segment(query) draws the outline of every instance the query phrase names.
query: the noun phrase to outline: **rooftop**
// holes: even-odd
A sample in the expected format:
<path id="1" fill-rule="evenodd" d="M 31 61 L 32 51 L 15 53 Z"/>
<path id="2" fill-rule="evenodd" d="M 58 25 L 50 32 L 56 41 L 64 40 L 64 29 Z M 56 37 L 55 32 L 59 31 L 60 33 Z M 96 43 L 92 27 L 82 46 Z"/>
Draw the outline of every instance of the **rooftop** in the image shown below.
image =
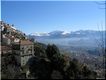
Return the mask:
<path id="1" fill-rule="evenodd" d="M 22 45 L 32 45 L 34 43 L 28 40 L 21 40 L 20 43 Z"/>

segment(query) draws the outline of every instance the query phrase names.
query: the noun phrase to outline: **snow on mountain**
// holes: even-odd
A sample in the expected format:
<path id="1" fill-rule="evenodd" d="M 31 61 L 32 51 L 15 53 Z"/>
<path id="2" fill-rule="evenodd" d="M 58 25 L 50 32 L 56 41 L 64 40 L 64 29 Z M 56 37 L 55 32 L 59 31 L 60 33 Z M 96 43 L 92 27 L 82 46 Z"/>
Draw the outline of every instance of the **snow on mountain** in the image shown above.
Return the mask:
<path id="1" fill-rule="evenodd" d="M 53 36 L 58 35 L 66 35 L 71 33 L 72 32 L 64 31 L 51 31 L 53 32 L 45 33 L 47 32 L 41 33 L 38 32 L 29 34 L 32 36 L 50 36 L 53 35 L 51 36 L 55 35 Z"/>
<path id="2" fill-rule="evenodd" d="M 65 31 L 61 34 L 64 35 L 66 35 L 71 33 L 72 32 Z"/>
<path id="3" fill-rule="evenodd" d="M 101 34 L 102 33 L 106 34 L 105 33 L 105 31 L 100 31 L 102 32 L 96 31 L 84 30 L 81 30 L 72 32 L 64 31 L 54 31 L 47 33 L 48 32 L 42 33 L 38 33 L 38 32 L 30 34 L 32 36 L 44 37 L 48 37 L 57 38 L 55 37 L 60 38 L 61 38 L 64 37 L 62 38 L 67 37 L 87 37 L 88 36 L 89 37 L 94 35 L 97 36 Z"/>
<path id="4" fill-rule="evenodd" d="M 56 30 L 58 31 L 53 31 L 48 34 L 52 35 L 60 35 L 65 31 L 60 31 Z"/>
<path id="5" fill-rule="evenodd" d="M 49 36 L 49 34 L 47 33 L 43 33 L 35 32 L 37 33 L 32 33 L 29 35 L 36 36 Z"/>

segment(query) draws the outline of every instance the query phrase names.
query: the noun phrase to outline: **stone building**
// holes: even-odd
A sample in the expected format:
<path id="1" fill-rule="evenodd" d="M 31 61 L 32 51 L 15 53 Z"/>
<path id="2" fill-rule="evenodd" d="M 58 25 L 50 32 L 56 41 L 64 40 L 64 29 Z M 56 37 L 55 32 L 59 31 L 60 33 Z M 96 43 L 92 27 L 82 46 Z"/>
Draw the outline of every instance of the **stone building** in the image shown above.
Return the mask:
<path id="1" fill-rule="evenodd" d="M 20 45 L 21 55 L 20 53 L 21 57 L 21 64 L 22 66 L 26 64 L 26 63 L 30 57 L 34 56 L 34 46 L 33 42 L 32 42 L 28 40 L 22 40 L 20 41 Z"/>
<path id="2" fill-rule="evenodd" d="M 18 55 L 17 59 L 19 63 L 20 61 L 21 66 L 24 66 L 27 62 L 30 57 L 34 56 L 34 46 L 33 42 L 32 42 L 28 40 L 21 40 L 17 43 L 13 44 L 13 53 L 19 54 Z"/>

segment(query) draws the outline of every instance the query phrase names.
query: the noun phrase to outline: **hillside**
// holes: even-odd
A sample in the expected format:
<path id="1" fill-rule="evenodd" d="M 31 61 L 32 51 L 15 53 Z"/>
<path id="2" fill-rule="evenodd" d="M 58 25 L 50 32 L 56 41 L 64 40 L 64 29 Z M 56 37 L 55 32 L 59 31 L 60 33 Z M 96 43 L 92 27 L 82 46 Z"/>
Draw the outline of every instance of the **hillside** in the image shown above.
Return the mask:
<path id="1" fill-rule="evenodd" d="M 28 37 L 22 32 L 16 29 L 12 28 L 12 26 L 4 23 L 4 24 L 1 25 L 3 29 L 2 28 L 1 34 L 2 32 L 2 39 L 1 37 L 2 42 L 1 49 L 1 70 L 2 68 L 1 74 L 1 78 L 4 79 L 89 79 L 104 78 L 104 75 L 103 70 L 99 71 L 95 70 L 97 69 L 91 69 L 90 64 L 93 63 L 88 60 L 84 60 L 88 62 L 83 62 L 83 59 L 80 56 L 78 57 L 73 56 L 73 52 L 68 52 L 68 50 L 65 50 L 54 44 L 45 44 L 38 41 L 35 42 L 33 38 L 34 37 Z M 90 57 L 87 55 L 83 56 L 83 58 L 87 58 L 84 56 Z M 82 59 L 82 60 L 79 60 L 79 58 Z M 92 59 L 90 58 L 92 61 L 93 59 L 92 57 Z M 80 52 L 80 53 L 84 54 L 81 52 Z M 50 33 L 53 34 L 55 33 Z M 95 58 L 94 61 L 96 60 Z"/>
<path id="2" fill-rule="evenodd" d="M 104 72 L 104 66 L 105 62 L 104 64 L 103 59 L 106 57 L 102 55 L 105 53 L 102 53 L 102 52 L 99 45 L 102 44 L 104 44 L 104 48 L 105 46 L 104 41 L 105 41 L 105 36 L 103 36 L 103 40 L 104 40 L 103 42 L 101 42 L 102 36 L 100 35 L 105 35 L 105 31 L 95 31 L 89 30 L 91 31 L 87 30 L 83 31 L 84 30 L 79 30 L 81 31 L 77 31 L 70 33 L 66 33 L 66 35 L 70 35 L 69 34 L 72 36 L 68 37 L 70 36 L 64 37 L 59 37 L 63 35 L 63 31 L 54 31 L 47 34 L 50 34 L 46 36 L 42 35 L 38 36 L 34 35 L 29 35 L 30 38 L 34 38 L 35 40 L 35 41 L 43 43 L 47 45 L 48 44 L 55 44 L 59 49 L 62 55 L 63 54 L 68 54 L 73 60 L 73 58 L 77 59 L 80 63 L 85 64 L 83 63 L 87 64 L 90 69 L 93 70 L 97 71 L 100 75 L 101 74 Z"/>

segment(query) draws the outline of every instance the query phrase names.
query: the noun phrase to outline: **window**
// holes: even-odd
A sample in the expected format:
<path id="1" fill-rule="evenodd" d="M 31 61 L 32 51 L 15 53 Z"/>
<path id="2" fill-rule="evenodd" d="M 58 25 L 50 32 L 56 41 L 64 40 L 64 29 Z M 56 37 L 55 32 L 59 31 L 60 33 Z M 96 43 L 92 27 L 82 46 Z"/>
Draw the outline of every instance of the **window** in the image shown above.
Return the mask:
<path id="1" fill-rule="evenodd" d="M 24 63 L 24 59 L 22 62 L 24 66 L 25 61 Z"/>
<path id="2" fill-rule="evenodd" d="M 20 48 L 23 50 L 24 50 L 24 47 Z"/>

